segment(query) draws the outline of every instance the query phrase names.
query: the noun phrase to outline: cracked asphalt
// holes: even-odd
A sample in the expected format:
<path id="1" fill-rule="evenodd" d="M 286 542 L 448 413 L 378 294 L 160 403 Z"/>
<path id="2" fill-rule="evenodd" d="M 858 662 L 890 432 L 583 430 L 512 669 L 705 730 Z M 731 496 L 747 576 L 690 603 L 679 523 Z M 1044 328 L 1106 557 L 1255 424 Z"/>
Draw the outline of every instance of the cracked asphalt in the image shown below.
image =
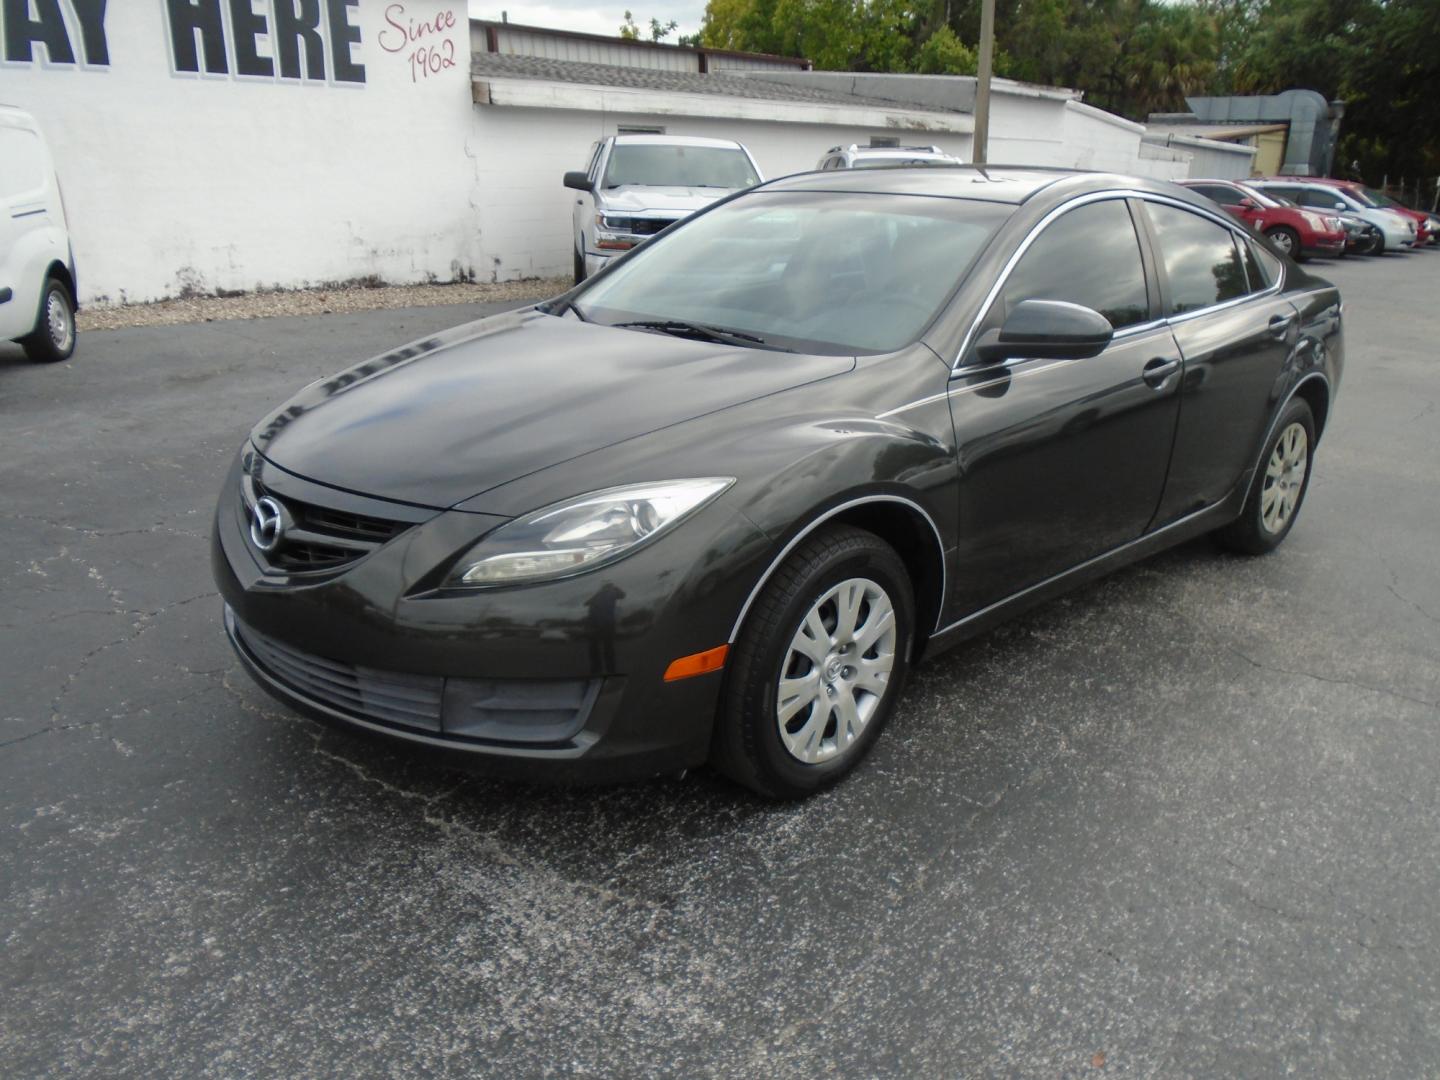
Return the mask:
<path id="1" fill-rule="evenodd" d="M 292 390 L 351 361 L 488 310 L 473 306 L 86 333 L 70 364 L 40 368 L 0 345 L 0 1057 L 6 1077 L 613 1076 L 1419 1077 L 1440 1063 L 1440 606 L 1436 301 L 1440 251 L 1319 266 L 1346 290 L 1349 356 L 1345 381 L 1299 524 L 1278 554 L 1248 561 L 1195 542 L 1089 587 L 921 667 L 872 759 L 839 788 L 798 806 L 768 806 L 705 774 L 607 790 L 535 790 L 442 772 L 292 716 L 250 684 L 225 645 L 207 562 L 208 519 L 223 472 L 251 422 Z"/>

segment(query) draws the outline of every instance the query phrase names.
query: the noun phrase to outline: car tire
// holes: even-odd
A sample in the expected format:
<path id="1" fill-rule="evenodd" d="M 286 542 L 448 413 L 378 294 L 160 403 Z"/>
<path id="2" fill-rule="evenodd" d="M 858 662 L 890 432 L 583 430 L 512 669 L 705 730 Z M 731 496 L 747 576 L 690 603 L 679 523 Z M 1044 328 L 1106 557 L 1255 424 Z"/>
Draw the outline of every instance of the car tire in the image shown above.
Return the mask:
<path id="1" fill-rule="evenodd" d="M 583 257 L 579 251 L 575 250 L 573 253 L 573 265 L 574 283 L 578 285 L 585 280 L 585 266 Z"/>
<path id="2" fill-rule="evenodd" d="M 874 744 L 903 689 L 913 637 L 914 600 L 910 577 L 895 550 L 874 534 L 851 526 L 826 526 L 804 540 L 768 580 L 753 605 L 730 656 L 712 749 L 712 764 L 728 777 L 770 799 L 797 799 L 833 784 L 854 767 Z M 821 641 L 813 629 L 829 635 Z"/>
<path id="3" fill-rule="evenodd" d="M 1384 239 L 1382 235 L 1377 235 L 1372 237 L 1367 247 L 1363 253 L 1370 256 L 1382 256 L 1385 251 Z"/>
<path id="4" fill-rule="evenodd" d="M 1284 254 L 1298 262 L 1304 259 L 1298 234 L 1292 229 L 1286 226 L 1275 226 L 1266 230 L 1264 235 Z"/>
<path id="5" fill-rule="evenodd" d="M 1272 551 L 1285 539 L 1299 514 L 1309 483 L 1316 439 L 1313 415 L 1308 403 L 1293 397 L 1281 415 L 1266 445 L 1241 514 L 1237 519 L 1217 532 L 1216 537 L 1224 547 L 1243 554 L 1258 555 Z"/>
<path id="6" fill-rule="evenodd" d="M 35 362 L 50 363 L 64 361 L 74 354 L 78 336 L 75 320 L 75 304 L 68 287 L 58 278 L 52 277 L 47 280 L 43 291 L 35 330 L 20 341 L 28 358 Z"/>

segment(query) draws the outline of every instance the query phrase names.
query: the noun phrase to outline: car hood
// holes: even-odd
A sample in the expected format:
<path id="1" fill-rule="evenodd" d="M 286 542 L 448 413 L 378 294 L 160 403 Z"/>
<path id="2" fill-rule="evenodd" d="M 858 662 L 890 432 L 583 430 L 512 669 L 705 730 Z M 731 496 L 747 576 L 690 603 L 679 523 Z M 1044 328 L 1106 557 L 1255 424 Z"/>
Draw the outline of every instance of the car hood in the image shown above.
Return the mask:
<path id="1" fill-rule="evenodd" d="M 620 187 L 600 190 L 596 202 L 603 211 L 625 211 L 635 213 L 677 214 L 681 216 L 702 209 L 711 203 L 732 193 L 735 189 L 708 187 L 671 187 L 636 185 L 626 185 Z"/>
<path id="2" fill-rule="evenodd" d="M 532 472 L 639 435 L 850 370 L 854 357 L 789 354 L 694 341 L 648 332 L 611 328 L 527 309 L 471 323 L 387 353 L 307 387 L 254 428 L 251 441 L 272 464 L 306 479 L 359 494 L 444 509 Z"/>

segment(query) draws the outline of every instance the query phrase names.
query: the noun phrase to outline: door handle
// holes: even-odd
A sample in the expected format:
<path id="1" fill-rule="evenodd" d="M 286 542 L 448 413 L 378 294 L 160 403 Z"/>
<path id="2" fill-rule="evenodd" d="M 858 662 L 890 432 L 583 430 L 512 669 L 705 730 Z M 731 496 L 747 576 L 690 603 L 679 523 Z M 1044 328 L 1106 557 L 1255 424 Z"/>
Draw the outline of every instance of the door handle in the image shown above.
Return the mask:
<path id="1" fill-rule="evenodd" d="M 1275 315 L 1269 321 L 1268 328 L 1272 335 L 1278 338 L 1283 338 L 1286 334 L 1295 317 L 1292 313 L 1291 315 Z"/>
<path id="2" fill-rule="evenodd" d="M 1154 358 L 1145 365 L 1142 374 L 1143 381 L 1152 388 L 1160 388 L 1170 376 L 1180 368 L 1181 364 L 1180 360 L 1171 358 Z"/>

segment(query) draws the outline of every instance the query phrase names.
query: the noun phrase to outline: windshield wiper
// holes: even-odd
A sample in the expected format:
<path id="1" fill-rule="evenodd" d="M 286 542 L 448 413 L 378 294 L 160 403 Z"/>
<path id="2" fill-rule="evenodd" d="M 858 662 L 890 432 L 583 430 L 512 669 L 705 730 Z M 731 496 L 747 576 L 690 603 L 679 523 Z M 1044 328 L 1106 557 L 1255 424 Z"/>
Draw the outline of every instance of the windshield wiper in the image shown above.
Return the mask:
<path id="1" fill-rule="evenodd" d="M 792 350 L 775 345 L 758 335 L 680 320 L 637 320 L 610 324 L 616 327 L 656 331 L 682 337 L 686 337 L 726 344 L 756 345 L 788 352 Z"/>

